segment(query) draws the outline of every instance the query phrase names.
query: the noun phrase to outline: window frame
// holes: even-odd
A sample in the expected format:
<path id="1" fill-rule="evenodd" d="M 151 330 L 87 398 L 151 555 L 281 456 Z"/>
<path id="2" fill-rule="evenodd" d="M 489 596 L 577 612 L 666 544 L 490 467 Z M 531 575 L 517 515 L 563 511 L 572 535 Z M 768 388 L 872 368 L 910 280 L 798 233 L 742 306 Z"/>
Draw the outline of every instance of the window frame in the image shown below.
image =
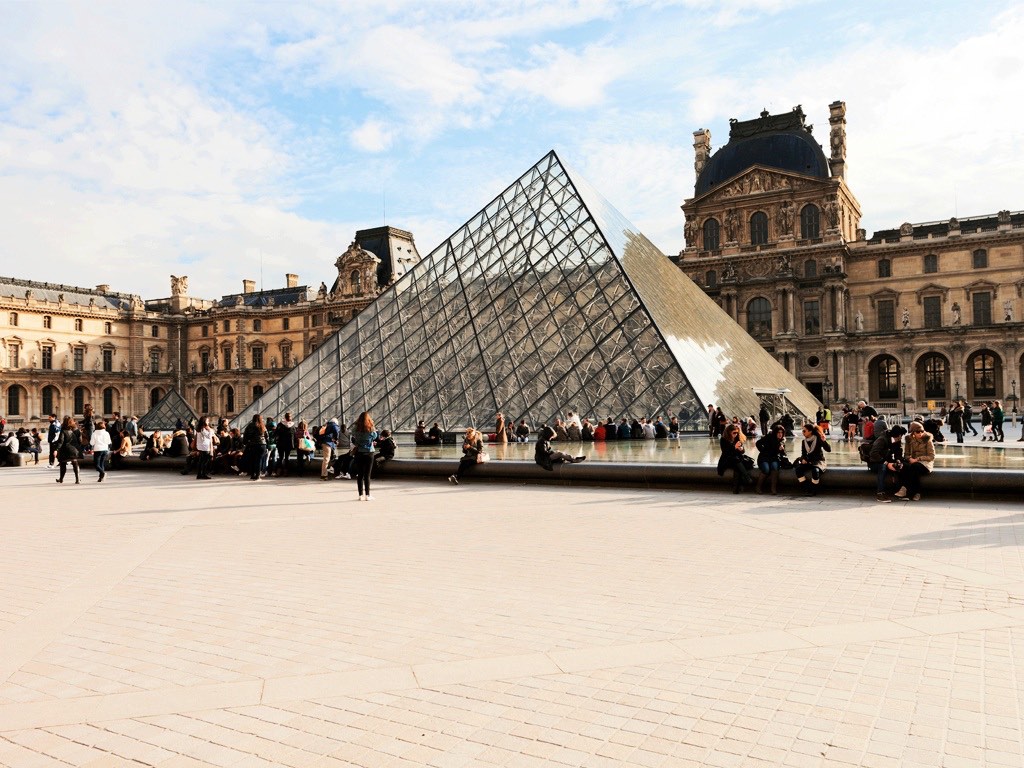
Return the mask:
<path id="1" fill-rule="evenodd" d="M 766 212 L 762 211 L 756 211 L 750 216 L 749 223 L 749 230 L 750 244 L 754 246 L 769 244 L 769 220 Z"/>
<path id="2" fill-rule="evenodd" d="M 701 233 L 703 250 L 708 251 L 716 251 L 721 249 L 721 226 L 719 221 L 714 217 L 709 217 L 703 222 Z"/>
<path id="3" fill-rule="evenodd" d="M 800 215 L 801 239 L 806 240 L 817 239 L 821 237 L 821 233 L 820 220 L 821 216 L 819 207 L 811 202 L 801 208 Z M 809 216 L 813 211 L 813 219 Z M 813 228 L 811 225 L 813 221 Z"/>
<path id="4" fill-rule="evenodd" d="M 988 269 L 988 256 L 987 249 L 979 248 L 972 251 L 972 269 Z"/>
<path id="5" fill-rule="evenodd" d="M 923 258 L 923 262 L 922 266 L 924 274 L 935 274 L 939 272 L 938 259 L 938 254 L 931 253 L 925 255 Z"/>
<path id="6" fill-rule="evenodd" d="M 886 257 L 882 257 L 876 263 L 876 272 L 877 278 L 888 278 L 892 277 L 892 260 Z"/>

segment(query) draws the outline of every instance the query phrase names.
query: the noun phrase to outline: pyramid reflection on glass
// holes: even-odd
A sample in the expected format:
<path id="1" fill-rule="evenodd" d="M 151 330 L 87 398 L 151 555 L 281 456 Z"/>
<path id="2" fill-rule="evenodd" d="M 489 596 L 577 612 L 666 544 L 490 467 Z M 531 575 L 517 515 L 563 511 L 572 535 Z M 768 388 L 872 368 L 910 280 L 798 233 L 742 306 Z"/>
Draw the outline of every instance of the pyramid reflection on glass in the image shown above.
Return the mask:
<path id="1" fill-rule="evenodd" d="M 146 431 L 159 430 L 173 430 L 178 423 L 186 424 L 190 421 L 198 422 L 198 416 L 176 389 L 172 389 L 139 420 L 138 427 Z"/>
<path id="2" fill-rule="evenodd" d="M 571 410 L 591 419 L 677 415 L 685 430 L 704 430 L 707 404 L 721 405 L 729 415 L 756 415 L 761 403 L 756 389 L 786 390 L 787 407 L 795 417 L 812 415 L 818 403 L 802 385 L 582 179 L 549 153 L 342 329 L 327 340 L 238 416 L 235 423 L 246 424 L 256 412 L 275 418 L 288 411 L 314 425 L 335 416 L 351 422 L 362 410 L 371 410 L 378 425 L 398 431 L 412 431 L 419 420 L 438 422 L 446 429 L 492 424 L 496 413 L 537 426 Z"/>

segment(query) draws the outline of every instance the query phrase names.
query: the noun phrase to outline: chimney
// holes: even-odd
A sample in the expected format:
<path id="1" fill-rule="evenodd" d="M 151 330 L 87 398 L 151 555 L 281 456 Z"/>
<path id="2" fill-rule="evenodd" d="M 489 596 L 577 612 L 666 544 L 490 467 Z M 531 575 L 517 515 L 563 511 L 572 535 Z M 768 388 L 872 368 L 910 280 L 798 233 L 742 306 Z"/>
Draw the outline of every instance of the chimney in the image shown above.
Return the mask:
<path id="1" fill-rule="evenodd" d="M 96 292 L 105 294 L 110 292 L 110 288 L 109 284 L 100 284 L 96 286 Z"/>
<path id="2" fill-rule="evenodd" d="M 299 275 L 291 273 L 286 273 L 286 287 L 290 288 L 294 288 L 298 287 L 299 283 Z"/>
<path id="3" fill-rule="evenodd" d="M 247 294 L 255 292 L 256 286 L 256 281 L 248 279 L 243 279 L 243 294 Z"/>
<path id="4" fill-rule="evenodd" d="M 695 160 L 694 165 L 695 173 L 698 178 L 711 154 L 711 132 L 707 129 L 701 129 L 693 133 L 694 139 Z"/>
<path id="5" fill-rule="evenodd" d="M 830 143 L 830 155 L 829 164 L 834 178 L 845 179 L 846 139 L 846 107 L 845 102 L 835 101 L 829 105 Z"/>

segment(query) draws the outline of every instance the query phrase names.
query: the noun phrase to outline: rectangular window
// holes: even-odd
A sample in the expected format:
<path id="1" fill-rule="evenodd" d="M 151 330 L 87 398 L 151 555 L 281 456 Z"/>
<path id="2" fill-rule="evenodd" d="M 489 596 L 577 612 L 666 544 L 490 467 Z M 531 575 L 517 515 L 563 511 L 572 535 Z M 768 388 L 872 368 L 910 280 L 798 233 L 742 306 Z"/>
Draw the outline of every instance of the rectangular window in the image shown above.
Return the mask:
<path id="1" fill-rule="evenodd" d="M 48 346 L 42 347 L 42 369 L 47 370 L 52 370 L 53 364 L 53 348 Z"/>
<path id="2" fill-rule="evenodd" d="M 84 366 L 85 362 L 84 359 L 85 349 L 80 347 L 73 350 L 73 369 L 76 371 L 84 371 Z"/>
<path id="3" fill-rule="evenodd" d="M 201 336 L 205 338 L 206 337 L 208 337 L 209 333 L 209 326 L 205 325 L 204 324 L 201 328 Z"/>
<path id="4" fill-rule="evenodd" d="M 114 413 L 114 392 L 113 388 L 109 387 L 104 389 L 103 394 L 103 405 L 104 413 L 109 414 Z"/>
<path id="5" fill-rule="evenodd" d="M 104 349 L 102 352 L 102 370 L 105 372 L 113 372 L 113 350 L 109 349 Z"/>
<path id="6" fill-rule="evenodd" d="M 20 367 L 20 349 L 19 345 L 13 344 L 8 346 L 9 362 L 9 367 L 12 369 L 16 369 Z"/>
<path id="7" fill-rule="evenodd" d="M 106 335 L 111 335 L 113 331 L 112 328 L 112 323 L 108 322 L 107 321 L 104 325 L 104 331 Z"/>
<path id="8" fill-rule="evenodd" d="M 804 312 L 805 335 L 821 335 L 820 301 L 806 301 L 803 306 Z"/>
<path id="9" fill-rule="evenodd" d="M 290 318 L 286 317 L 282 319 L 282 326 L 283 330 L 287 330 L 286 331 L 290 329 Z"/>
<path id="10" fill-rule="evenodd" d="M 992 294 L 989 292 L 978 292 L 972 294 L 973 318 L 974 325 L 988 325 L 992 323 Z"/>
<path id="11" fill-rule="evenodd" d="M 200 353 L 201 369 L 203 373 L 209 372 L 210 368 L 210 355 L 208 351 L 203 351 Z"/>
<path id="12" fill-rule="evenodd" d="M 254 347 L 252 350 L 252 368 L 258 370 L 264 368 L 264 351 L 262 347 Z"/>
<path id="13" fill-rule="evenodd" d="M 160 354 L 157 350 L 150 351 L 150 369 L 151 373 L 156 374 L 160 372 Z"/>
<path id="14" fill-rule="evenodd" d="M 223 331 L 226 332 L 230 332 L 230 320 L 226 319 L 223 322 Z"/>
<path id="15" fill-rule="evenodd" d="M 319 327 L 321 324 L 321 314 L 313 314 L 311 317 L 311 327 Z"/>
<path id="16" fill-rule="evenodd" d="M 253 332 L 262 332 L 262 321 L 259 319 L 253 319 Z"/>
<path id="17" fill-rule="evenodd" d="M 942 325 L 942 301 L 941 297 L 936 296 L 932 297 L 923 297 L 924 319 L 924 328 L 940 328 Z"/>
<path id="18" fill-rule="evenodd" d="M 893 300 L 882 300 L 877 302 L 877 330 L 883 332 L 887 332 L 895 330 L 895 304 Z"/>
<path id="19" fill-rule="evenodd" d="M 282 355 L 282 363 L 283 367 L 287 368 L 291 366 L 290 353 L 291 352 L 290 347 L 286 346 L 281 349 Z"/>
<path id="20" fill-rule="evenodd" d="M 83 320 L 79 318 L 80 319 L 75 319 L 74 325 L 76 333 L 83 331 Z"/>
<path id="21" fill-rule="evenodd" d="M 43 329 L 52 329 L 52 316 L 43 316 Z"/>
<path id="22" fill-rule="evenodd" d="M 155 325 L 154 325 L 152 326 L 151 327 L 151 337 L 156 338 L 160 337 L 159 336 L 159 326 Z"/>

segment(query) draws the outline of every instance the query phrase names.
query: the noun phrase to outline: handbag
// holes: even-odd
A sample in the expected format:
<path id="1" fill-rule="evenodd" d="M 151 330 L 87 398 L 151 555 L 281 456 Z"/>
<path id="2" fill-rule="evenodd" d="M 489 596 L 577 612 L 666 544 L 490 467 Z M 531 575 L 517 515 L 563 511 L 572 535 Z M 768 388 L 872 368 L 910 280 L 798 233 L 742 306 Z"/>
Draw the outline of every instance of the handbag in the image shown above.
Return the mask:
<path id="1" fill-rule="evenodd" d="M 779 462 L 780 469 L 788 470 L 793 468 L 792 461 L 786 456 L 784 455 L 780 457 Z"/>
<path id="2" fill-rule="evenodd" d="M 754 461 L 751 456 L 743 455 L 739 459 L 741 464 L 748 470 L 753 469 L 754 465 Z"/>
<path id="3" fill-rule="evenodd" d="M 307 437 L 303 437 L 299 439 L 299 450 L 306 452 L 314 452 L 315 446 L 312 439 Z"/>
<path id="4" fill-rule="evenodd" d="M 476 463 L 479 464 L 487 463 L 489 460 L 489 455 L 485 452 L 482 451 L 477 454 L 476 459 Z"/>

